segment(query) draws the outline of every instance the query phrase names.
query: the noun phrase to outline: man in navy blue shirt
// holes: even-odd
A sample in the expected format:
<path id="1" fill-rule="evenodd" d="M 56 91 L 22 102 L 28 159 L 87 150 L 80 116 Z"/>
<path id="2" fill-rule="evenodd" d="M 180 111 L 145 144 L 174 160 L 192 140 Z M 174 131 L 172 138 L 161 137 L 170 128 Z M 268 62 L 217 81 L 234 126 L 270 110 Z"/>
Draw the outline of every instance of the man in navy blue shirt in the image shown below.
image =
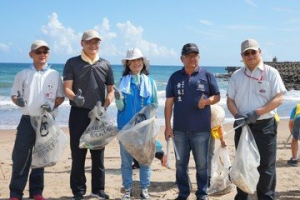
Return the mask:
<path id="1" fill-rule="evenodd" d="M 180 159 L 181 160 L 176 160 L 176 181 L 179 191 L 178 200 L 186 200 L 190 194 L 188 171 L 188 166 L 190 155 L 190 151 L 192 151 L 196 166 L 196 170 L 197 190 L 195 194 L 199 200 L 206 200 L 207 198 L 208 176 L 208 153 L 209 145 L 211 124 L 210 126 L 211 115 L 210 106 L 220 101 L 220 92 L 215 78 L 213 74 L 203 69 L 199 65 L 200 56 L 197 45 L 193 43 L 188 43 L 183 46 L 180 58 L 184 66 L 182 69 L 173 73 L 169 79 L 166 89 L 165 116 L 165 136 L 166 140 L 173 136 L 174 138 Z M 173 129 L 171 125 L 171 117 L 174 109 L 173 124 Z"/>

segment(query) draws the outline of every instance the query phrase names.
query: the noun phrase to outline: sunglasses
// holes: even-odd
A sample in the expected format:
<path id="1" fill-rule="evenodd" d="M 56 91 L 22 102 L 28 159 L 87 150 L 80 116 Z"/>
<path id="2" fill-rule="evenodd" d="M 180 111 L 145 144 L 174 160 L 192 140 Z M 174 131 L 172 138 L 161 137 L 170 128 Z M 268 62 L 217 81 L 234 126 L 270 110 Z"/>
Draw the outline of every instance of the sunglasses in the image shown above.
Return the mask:
<path id="1" fill-rule="evenodd" d="M 252 55 L 252 56 L 257 54 L 257 51 L 253 50 L 251 51 L 247 51 L 243 53 L 243 56 L 247 56 Z"/>
<path id="2" fill-rule="evenodd" d="M 45 55 L 49 53 L 49 51 L 47 50 L 43 50 L 45 51 L 34 51 L 34 53 L 38 55 L 45 54 Z"/>
<path id="3" fill-rule="evenodd" d="M 99 45 L 100 44 L 100 40 L 89 40 L 84 42 L 88 45 Z"/>

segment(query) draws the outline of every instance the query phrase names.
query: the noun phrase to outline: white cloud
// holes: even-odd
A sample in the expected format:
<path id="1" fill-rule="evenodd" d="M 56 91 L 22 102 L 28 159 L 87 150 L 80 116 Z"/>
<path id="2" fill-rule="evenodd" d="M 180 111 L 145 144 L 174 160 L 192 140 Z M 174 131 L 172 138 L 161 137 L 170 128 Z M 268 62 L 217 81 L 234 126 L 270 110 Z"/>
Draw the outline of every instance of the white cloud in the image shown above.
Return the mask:
<path id="1" fill-rule="evenodd" d="M 5 53 L 9 52 L 10 48 L 10 45 L 6 44 L 0 43 L 0 52 L 5 52 Z"/>
<path id="2" fill-rule="evenodd" d="M 119 54 L 121 54 L 120 53 L 117 47 L 114 42 L 117 37 L 117 33 L 110 31 L 111 27 L 108 19 L 105 17 L 104 19 L 103 17 L 102 23 L 94 26 L 94 29 L 98 31 L 102 39 L 101 46 L 102 51 L 100 51 L 101 54 L 107 56 L 115 56 Z"/>
<path id="3" fill-rule="evenodd" d="M 212 26 L 213 24 L 211 21 L 203 19 L 199 20 L 200 23 L 207 26 Z"/>
<path id="4" fill-rule="evenodd" d="M 76 34 L 74 30 L 72 28 L 68 27 L 64 27 L 60 21 L 58 20 L 58 16 L 56 13 L 52 13 L 48 18 L 49 18 L 49 20 L 47 24 L 43 26 L 42 26 L 41 30 L 44 35 L 50 38 L 50 39 L 53 43 L 51 46 L 51 52 L 52 51 L 59 54 L 60 53 L 64 54 L 71 55 L 77 52 L 78 52 L 78 47 L 81 35 L 82 34 Z"/>
<path id="5" fill-rule="evenodd" d="M 105 17 L 100 24 L 95 25 L 93 28 L 98 31 L 102 39 L 101 46 L 100 54 L 104 56 L 111 56 L 115 57 L 124 56 L 128 48 L 137 47 L 141 49 L 145 55 L 149 56 L 164 57 L 172 56 L 176 56 L 176 51 L 152 42 L 150 42 L 144 39 L 143 36 L 144 29 L 140 26 L 135 26 L 129 21 L 122 23 L 116 23 L 117 32 L 113 32 L 108 18 Z M 51 51 L 57 54 L 62 55 L 72 55 L 79 53 L 80 45 L 80 41 L 82 33 L 78 33 L 70 27 L 65 27 L 59 20 L 58 15 L 54 12 L 49 16 L 49 20 L 47 24 L 42 26 L 41 30 L 44 35 L 48 40 L 51 47 Z"/>
<path id="6" fill-rule="evenodd" d="M 251 0 L 245 0 L 246 3 L 254 7 L 258 7 L 257 4 L 253 3 L 255 2 Z"/>
<path id="7" fill-rule="evenodd" d="M 148 40 L 143 39 L 143 28 L 139 26 L 137 27 L 133 25 L 130 21 L 128 21 L 124 23 L 117 23 L 117 28 L 119 28 L 120 32 L 121 32 L 120 37 L 122 37 L 124 41 L 123 41 L 124 46 L 126 49 L 134 47 L 137 47 L 141 49 L 144 54 L 159 57 L 176 56 L 176 51 L 175 51 L 164 46 L 159 46 L 161 45 L 152 42 L 146 41 Z"/>

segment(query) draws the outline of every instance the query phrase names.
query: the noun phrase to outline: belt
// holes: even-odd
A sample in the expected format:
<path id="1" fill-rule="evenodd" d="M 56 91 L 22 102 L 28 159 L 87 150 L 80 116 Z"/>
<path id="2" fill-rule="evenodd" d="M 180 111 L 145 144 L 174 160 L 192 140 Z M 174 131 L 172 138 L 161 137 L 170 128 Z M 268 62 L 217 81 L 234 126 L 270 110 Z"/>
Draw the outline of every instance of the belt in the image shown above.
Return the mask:
<path id="1" fill-rule="evenodd" d="M 258 120 L 254 123 L 251 124 L 255 125 L 267 123 L 274 119 L 274 117 L 266 119 Z"/>

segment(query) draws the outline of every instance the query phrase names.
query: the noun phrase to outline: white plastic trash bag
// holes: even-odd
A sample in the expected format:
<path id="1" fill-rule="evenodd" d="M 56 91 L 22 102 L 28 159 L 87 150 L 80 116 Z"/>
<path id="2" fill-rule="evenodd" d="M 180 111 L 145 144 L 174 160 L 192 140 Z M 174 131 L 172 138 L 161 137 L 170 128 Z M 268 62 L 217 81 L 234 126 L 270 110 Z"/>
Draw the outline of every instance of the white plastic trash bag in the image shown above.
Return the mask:
<path id="1" fill-rule="evenodd" d="M 231 182 L 229 179 L 229 168 L 231 167 L 231 163 L 228 151 L 226 147 L 222 148 L 220 145 L 219 147 L 215 149 L 214 154 L 212 158 L 211 165 L 212 163 L 211 170 L 211 177 L 210 186 L 207 191 L 208 194 L 223 194 L 230 193 L 235 187 Z"/>
<path id="2" fill-rule="evenodd" d="M 51 166 L 55 165 L 63 153 L 64 150 L 69 143 L 69 139 L 66 134 L 62 131 L 55 121 L 51 114 L 45 111 L 41 116 L 35 117 L 31 116 L 31 123 L 34 128 L 36 132 L 36 140 L 33 152 L 32 153 L 32 157 L 31 168 L 39 168 L 44 167 Z"/>
<path id="3" fill-rule="evenodd" d="M 117 136 L 118 140 L 122 143 L 127 152 L 141 164 L 149 166 L 152 162 L 154 158 L 155 152 L 155 137 L 158 135 L 160 127 L 155 116 L 155 106 L 151 104 L 146 106 L 139 112 L 124 126 L 122 130 L 120 130 Z"/>
<path id="4" fill-rule="evenodd" d="M 110 119 L 108 114 L 103 107 L 102 107 L 100 102 L 97 102 L 97 104 L 89 113 L 89 118 L 91 118 L 91 121 L 89 125 L 84 132 L 80 138 L 79 148 L 85 148 L 95 150 L 104 148 L 107 144 L 111 142 L 116 136 L 118 131 L 116 125 L 115 127 Z"/>
<path id="5" fill-rule="evenodd" d="M 252 133 L 248 125 L 242 127 L 242 131 L 236 152 L 234 162 L 232 167 L 230 171 L 230 177 L 232 182 L 239 188 L 248 194 L 252 194 L 256 191 L 256 187 L 259 179 L 259 173 L 257 169 L 260 163 L 260 158 L 259 151 Z"/>

